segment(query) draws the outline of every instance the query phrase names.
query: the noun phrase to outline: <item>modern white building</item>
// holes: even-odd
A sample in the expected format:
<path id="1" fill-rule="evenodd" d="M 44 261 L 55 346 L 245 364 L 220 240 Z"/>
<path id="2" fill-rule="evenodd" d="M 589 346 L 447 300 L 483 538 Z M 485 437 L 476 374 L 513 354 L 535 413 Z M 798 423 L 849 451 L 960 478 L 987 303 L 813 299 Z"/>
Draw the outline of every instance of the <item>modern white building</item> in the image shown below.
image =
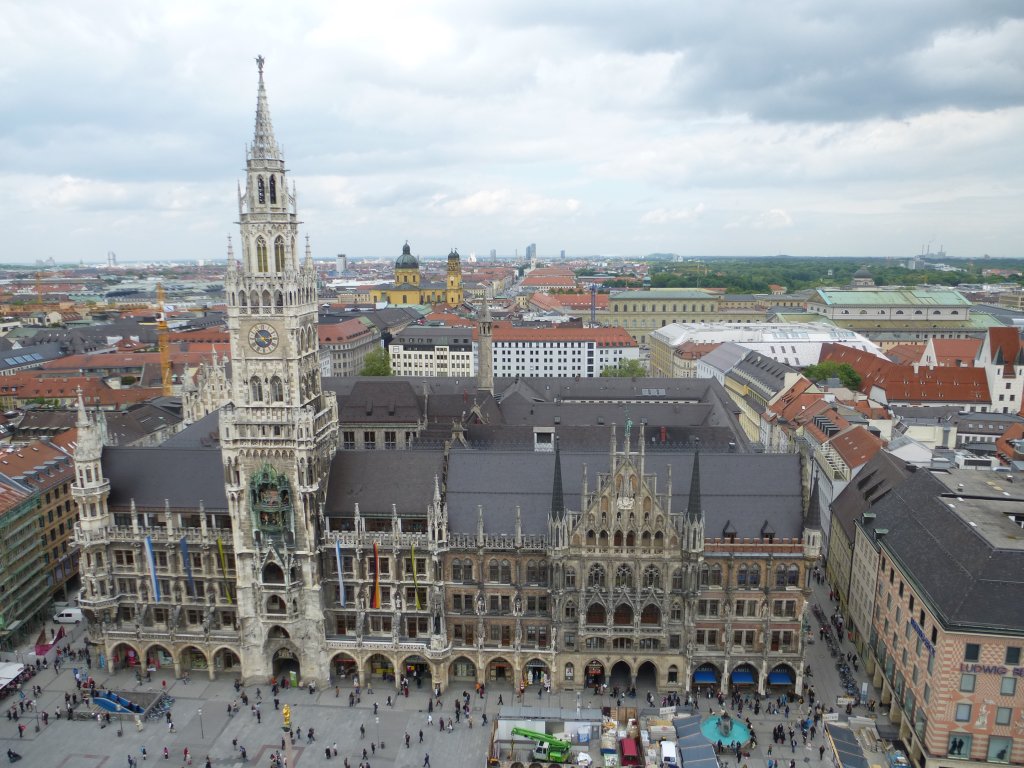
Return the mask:
<path id="1" fill-rule="evenodd" d="M 684 362 L 676 363 L 675 351 L 685 343 L 708 344 L 732 342 L 782 363 L 798 368 L 818 363 L 823 343 L 840 343 L 881 357 L 883 352 L 876 344 L 857 332 L 822 323 L 773 323 L 751 324 L 729 323 L 672 323 L 650 333 L 652 368 L 652 375 L 680 377 L 686 376 L 679 368 Z"/>
<path id="2" fill-rule="evenodd" d="M 392 371 L 398 376 L 459 377 L 476 376 L 476 345 L 473 338 L 475 329 L 467 327 L 433 327 L 412 325 L 395 335 L 389 346 Z"/>
<path id="3" fill-rule="evenodd" d="M 616 366 L 623 360 L 639 360 L 640 353 L 637 341 L 623 328 L 519 328 L 497 323 L 493 330 L 493 361 L 495 377 L 533 376 L 552 377 L 579 376 L 583 378 L 600 376 L 604 368 Z"/>

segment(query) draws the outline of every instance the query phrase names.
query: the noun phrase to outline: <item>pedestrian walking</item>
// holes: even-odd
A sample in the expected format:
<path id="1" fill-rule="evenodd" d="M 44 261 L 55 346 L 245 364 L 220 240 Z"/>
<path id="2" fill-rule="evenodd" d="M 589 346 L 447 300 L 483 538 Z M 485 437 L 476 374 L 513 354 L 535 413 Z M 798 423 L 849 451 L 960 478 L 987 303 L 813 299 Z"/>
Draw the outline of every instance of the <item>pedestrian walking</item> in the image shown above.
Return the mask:
<path id="1" fill-rule="evenodd" d="M 410 744 L 411 740 L 410 734 L 407 732 L 405 734 L 405 745 L 407 749 L 410 748 Z"/>
<path id="2" fill-rule="evenodd" d="M 429 753 L 425 753 L 423 768 L 430 768 L 430 762 Z"/>
<path id="3" fill-rule="evenodd" d="M 824 745 L 820 745 L 822 746 L 819 746 L 819 760 L 822 760 L 824 755 L 825 749 Z"/>
<path id="4" fill-rule="evenodd" d="M 422 729 L 419 732 L 419 743 L 423 743 L 423 737 L 424 735 Z"/>

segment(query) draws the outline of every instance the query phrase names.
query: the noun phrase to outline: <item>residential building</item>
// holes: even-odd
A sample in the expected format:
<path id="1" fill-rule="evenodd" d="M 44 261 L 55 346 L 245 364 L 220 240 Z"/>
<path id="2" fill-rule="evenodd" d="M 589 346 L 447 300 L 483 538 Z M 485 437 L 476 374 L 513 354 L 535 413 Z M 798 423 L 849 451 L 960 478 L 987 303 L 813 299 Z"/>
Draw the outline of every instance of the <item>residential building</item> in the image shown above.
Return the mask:
<path id="1" fill-rule="evenodd" d="M 396 335 L 388 346 L 393 374 L 400 376 L 417 376 L 471 377 L 476 375 L 476 355 L 472 328 L 458 327 L 438 327 L 411 325 Z"/>
<path id="2" fill-rule="evenodd" d="M 495 323 L 493 329 L 493 353 L 494 375 L 498 377 L 526 376 L 531 377 L 599 377 L 605 368 L 614 367 L 624 360 L 639 360 L 639 347 L 634 338 L 622 328 L 529 328 L 512 326 L 504 323 Z"/>
<path id="3" fill-rule="evenodd" d="M 1 482 L 0 487 L 0 562 L 4 563 L 0 571 L 0 649 L 14 652 L 38 627 L 38 622 L 51 600 L 51 593 L 47 585 L 47 567 L 42 554 L 38 508 L 40 499 L 37 493 L 17 483 Z"/>
<path id="4" fill-rule="evenodd" d="M 366 356 L 370 351 L 381 348 L 382 335 L 379 329 L 367 318 L 357 318 L 330 324 L 319 324 L 318 332 L 321 360 L 321 375 L 336 377 L 358 375 L 363 368 Z"/>

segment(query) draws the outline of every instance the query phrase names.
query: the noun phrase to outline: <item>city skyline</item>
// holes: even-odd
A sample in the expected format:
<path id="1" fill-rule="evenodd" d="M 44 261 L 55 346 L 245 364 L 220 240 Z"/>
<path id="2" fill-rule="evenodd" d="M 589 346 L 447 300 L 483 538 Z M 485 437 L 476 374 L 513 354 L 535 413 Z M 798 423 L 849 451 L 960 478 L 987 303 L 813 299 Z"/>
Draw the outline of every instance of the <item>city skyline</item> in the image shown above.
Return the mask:
<path id="1" fill-rule="evenodd" d="M 629 17 L 613 6 L 548 7 L 544 4 L 397 3 L 371 8 L 301 2 L 282 17 L 272 4 L 248 4 L 244 17 L 221 5 L 113 3 L 101 18 L 70 3 L 14 4 L 0 33 L 8 54 L 0 71 L 6 122 L 0 128 L 1 204 L 7 215 L 7 262 L 99 262 L 110 249 L 122 260 L 223 259 L 240 171 L 238 137 L 251 131 L 256 55 L 263 54 L 273 115 L 317 258 L 397 256 L 407 239 L 418 254 L 512 252 L 536 241 L 540 256 L 602 254 L 911 256 L 928 244 L 955 257 L 1019 256 L 1024 98 L 1023 22 L 1014 4 L 951 2 L 890 6 L 863 3 L 836 16 L 815 15 L 796 2 L 764 7 L 735 2 L 704 9 L 691 4 L 651 3 Z"/>

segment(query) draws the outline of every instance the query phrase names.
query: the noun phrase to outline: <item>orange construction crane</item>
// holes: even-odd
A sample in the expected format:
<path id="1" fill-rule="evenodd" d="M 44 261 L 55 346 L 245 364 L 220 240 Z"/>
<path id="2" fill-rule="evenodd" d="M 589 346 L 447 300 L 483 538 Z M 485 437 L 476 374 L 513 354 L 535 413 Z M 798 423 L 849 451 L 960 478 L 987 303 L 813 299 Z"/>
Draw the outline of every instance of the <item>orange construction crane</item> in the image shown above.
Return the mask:
<path id="1" fill-rule="evenodd" d="M 162 387 L 163 395 L 168 396 L 172 395 L 172 366 L 171 366 L 165 303 L 165 294 L 162 284 L 158 283 L 156 287 L 156 298 L 158 307 L 157 316 L 157 331 Z"/>

